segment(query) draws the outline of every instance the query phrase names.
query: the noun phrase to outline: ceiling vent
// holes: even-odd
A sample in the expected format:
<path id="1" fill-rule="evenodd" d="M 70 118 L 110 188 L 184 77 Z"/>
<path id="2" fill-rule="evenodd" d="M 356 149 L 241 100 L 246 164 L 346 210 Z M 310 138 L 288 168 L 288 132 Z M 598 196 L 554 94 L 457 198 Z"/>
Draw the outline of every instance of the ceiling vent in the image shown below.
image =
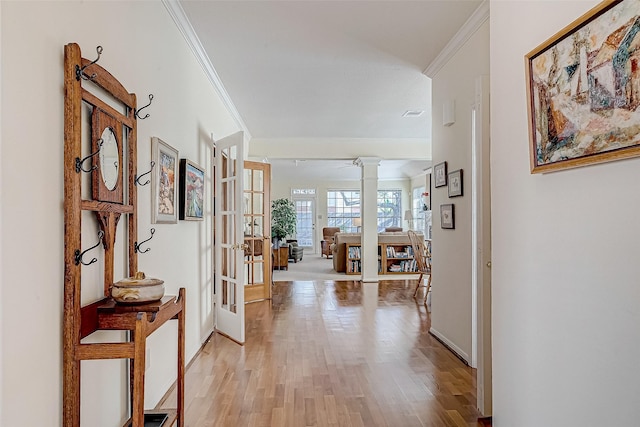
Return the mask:
<path id="1" fill-rule="evenodd" d="M 408 110 L 401 116 L 404 117 L 419 117 L 425 112 L 422 110 Z"/>

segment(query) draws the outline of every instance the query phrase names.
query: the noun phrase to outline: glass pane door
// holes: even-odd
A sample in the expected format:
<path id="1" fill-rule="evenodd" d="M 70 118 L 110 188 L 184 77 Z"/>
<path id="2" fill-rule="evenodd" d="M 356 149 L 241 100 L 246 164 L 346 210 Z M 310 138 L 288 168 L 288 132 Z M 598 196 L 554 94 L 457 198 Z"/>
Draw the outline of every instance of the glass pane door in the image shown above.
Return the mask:
<path id="1" fill-rule="evenodd" d="M 244 294 L 242 287 L 244 280 L 243 257 L 243 239 L 242 216 L 243 212 L 242 197 L 243 182 L 242 163 L 243 133 L 239 132 L 218 141 L 215 154 L 215 241 L 216 248 L 215 255 L 216 327 L 217 331 L 242 344 L 245 339 Z"/>
<path id="2" fill-rule="evenodd" d="M 310 251 L 315 253 L 315 199 L 311 199 L 295 198 L 294 201 L 297 219 L 296 224 L 296 238 L 298 242 L 298 246 L 308 248 Z"/>
<path id="3" fill-rule="evenodd" d="M 246 303 L 271 298 L 271 256 L 270 225 L 270 164 L 248 161 L 244 161 L 244 220 L 243 224 L 245 249 L 244 248 L 245 282 L 244 290 Z"/>

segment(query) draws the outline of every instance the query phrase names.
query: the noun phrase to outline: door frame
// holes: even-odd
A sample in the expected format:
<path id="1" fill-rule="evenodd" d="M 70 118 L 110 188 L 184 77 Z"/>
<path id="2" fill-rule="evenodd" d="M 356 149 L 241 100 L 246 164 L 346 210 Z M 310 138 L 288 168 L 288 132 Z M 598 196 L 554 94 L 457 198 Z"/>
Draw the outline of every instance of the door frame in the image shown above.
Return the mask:
<path id="1" fill-rule="evenodd" d="M 472 119 L 472 237 L 472 338 L 471 367 L 477 369 L 476 381 L 477 385 L 477 407 L 483 416 L 492 416 L 492 355 L 491 332 L 491 194 L 490 171 L 490 131 L 489 76 L 478 76 L 475 82 L 475 93 L 474 102 L 471 107 Z"/>

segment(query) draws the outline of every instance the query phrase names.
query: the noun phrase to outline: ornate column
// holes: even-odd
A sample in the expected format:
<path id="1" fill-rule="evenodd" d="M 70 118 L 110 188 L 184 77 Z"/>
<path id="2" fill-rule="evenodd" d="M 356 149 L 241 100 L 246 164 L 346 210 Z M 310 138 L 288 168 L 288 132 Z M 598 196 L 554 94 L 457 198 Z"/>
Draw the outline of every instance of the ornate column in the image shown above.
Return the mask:
<path id="1" fill-rule="evenodd" d="M 353 163 L 361 168 L 361 210 L 362 226 L 361 237 L 362 279 L 363 283 L 378 283 L 378 243 L 377 220 L 377 203 L 378 167 L 380 163 L 380 159 L 376 157 L 359 157 Z"/>

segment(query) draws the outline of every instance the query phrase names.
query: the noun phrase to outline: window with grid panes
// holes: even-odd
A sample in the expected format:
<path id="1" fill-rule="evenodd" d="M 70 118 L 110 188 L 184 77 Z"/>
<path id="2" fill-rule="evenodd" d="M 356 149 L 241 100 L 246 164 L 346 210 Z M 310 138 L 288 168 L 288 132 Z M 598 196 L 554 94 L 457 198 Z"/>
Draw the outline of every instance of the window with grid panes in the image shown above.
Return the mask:
<path id="1" fill-rule="evenodd" d="M 340 227 L 342 232 L 356 232 L 361 231 L 353 223 L 353 218 L 361 218 L 360 194 L 360 190 L 329 190 L 327 193 L 327 225 L 331 227 Z M 377 227 L 378 231 L 384 231 L 385 228 L 391 226 L 402 226 L 401 190 L 378 190 L 377 199 Z"/>

